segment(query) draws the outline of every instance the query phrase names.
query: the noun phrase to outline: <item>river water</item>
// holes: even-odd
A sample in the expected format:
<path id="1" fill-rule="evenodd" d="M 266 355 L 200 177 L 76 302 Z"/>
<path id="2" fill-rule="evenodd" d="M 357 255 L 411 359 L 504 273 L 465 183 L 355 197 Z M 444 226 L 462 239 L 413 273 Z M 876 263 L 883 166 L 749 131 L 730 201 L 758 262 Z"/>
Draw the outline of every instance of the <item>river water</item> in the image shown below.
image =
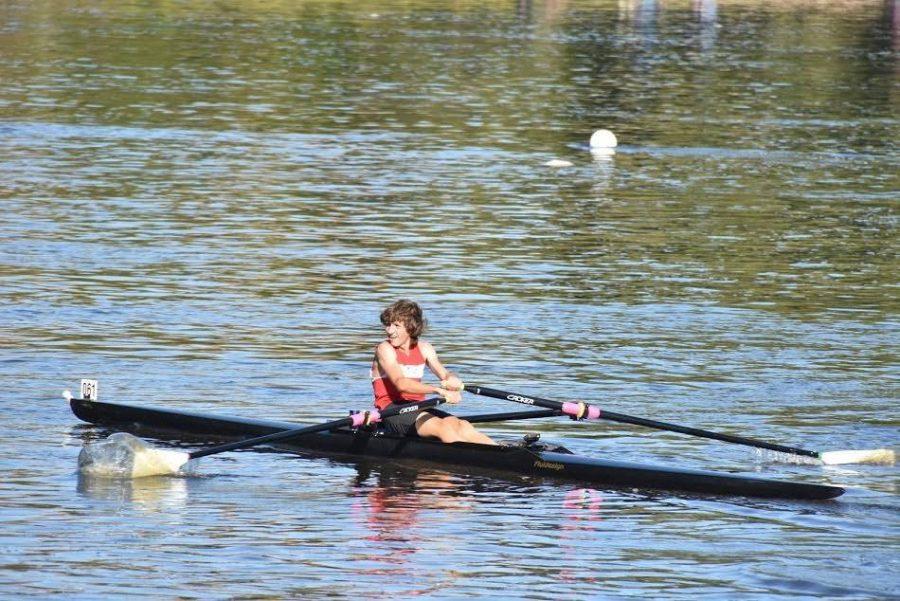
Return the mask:
<path id="1" fill-rule="evenodd" d="M 420 301 L 430 321 L 429 337 L 447 364 L 468 381 L 549 398 L 593 400 L 610 410 L 823 450 L 898 446 L 898 253 L 900 9 L 895 1 L 535 1 L 509 2 L 224 0 L 193 2 L 0 0 L 0 378 L 7 389 L 0 421 L 0 596 L 81 599 L 133 597 L 219 599 L 418 596 L 428 598 L 888 598 L 900 596 L 900 509 L 897 466 L 823 466 L 767 462 L 746 448 L 614 424 L 550 420 L 484 425 L 497 438 L 535 431 L 582 454 L 844 485 L 845 497 L 822 503 L 754 500 L 600 488 L 423 465 L 368 465 L 255 451 L 205 458 L 193 476 L 125 482 L 78 478 L 75 459 L 83 442 L 109 433 L 77 421 L 59 394 L 85 377 L 100 380 L 100 399 L 315 423 L 371 403 L 367 372 L 383 306 L 402 296 Z M 590 153 L 589 134 L 601 126 L 615 131 L 621 143 L 614 153 Z M 466 395 L 457 413 L 516 410 L 500 401 Z"/>

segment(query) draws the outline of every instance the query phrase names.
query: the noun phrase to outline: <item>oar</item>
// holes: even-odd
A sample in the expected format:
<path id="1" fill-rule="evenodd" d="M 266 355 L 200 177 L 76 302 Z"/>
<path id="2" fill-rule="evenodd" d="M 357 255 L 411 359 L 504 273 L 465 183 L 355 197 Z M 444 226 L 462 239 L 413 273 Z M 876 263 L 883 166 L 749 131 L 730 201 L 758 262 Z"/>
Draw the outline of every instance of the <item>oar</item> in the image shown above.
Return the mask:
<path id="1" fill-rule="evenodd" d="M 321 424 L 280 431 L 252 438 L 214 446 L 190 452 L 151 448 L 138 438 L 127 434 L 119 433 L 111 435 L 106 441 L 86 445 L 79 456 L 79 465 L 82 472 L 89 474 L 137 478 L 149 476 L 175 474 L 190 460 L 225 452 L 293 438 L 313 433 L 345 427 L 360 427 L 379 422 L 388 417 L 438 406 L 444 402 L 444 398 L 435 398 L 413 404 L 393 405 L 382 411 L 373 409 Z"/>
<path id="2" fill-rule="evenodd" d="M 493 413 L 458 416 L 470 423 L 483 423 L 529 419 L 533 419 L 557 416 L 561 415 L 561 411 L 550 409 L 544 410 L 535 410 L 515 412 Z"/>
<path id="3" fill-rule="evenodd" d="M 559 411 L 576 419 L 603 419 L 637 425 L 711 439 L 771 450 L 787 454 L 807 456 L 821 460 L 824 464 L 831 465 L 854 463 L 895 463 L 895 451 L 890 449 L 860 450 L 848 450 L 820 452 L 770 443 L 754 439 L 715 432 L 611 412 L 583 402 L 562 402 L 523 395 L 480 386 L 467 384 L 463 386 L 463 390 L 476 394 Z"/>

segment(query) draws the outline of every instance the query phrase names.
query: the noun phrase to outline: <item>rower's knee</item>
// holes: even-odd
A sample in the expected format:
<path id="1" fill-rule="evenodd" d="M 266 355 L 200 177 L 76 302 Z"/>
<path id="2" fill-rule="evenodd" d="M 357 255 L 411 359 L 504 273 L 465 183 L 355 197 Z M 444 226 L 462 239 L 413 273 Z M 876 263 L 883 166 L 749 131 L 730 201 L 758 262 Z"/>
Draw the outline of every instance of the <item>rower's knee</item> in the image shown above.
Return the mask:
<path id="1" fill-rule="evenodd" d="M 444 433 L 442 437 L 445 442 L 451 442 L 468 441 L 473 428 L 469 422 L 460 419 L 454 416 L 449 416 L 444 419 L 443 427 Z"/>
<path id="2" fill-rule="evenodd" d="M 462 430 L 461 426 L 462 420 L 459 419 L 453 416 L 449 416 L 443 419 L 444 432 L 450 442 L 455 442 L 461 439 Z"/>
<path id="3" fill-rule="evenodd" d="M 468 421 L 460 419 L 454 416 L 448 416 L 438 420 L 429 420 L 424 423 L 422 428 L 419 430 L 420 434 L 439 438 L 443 442 L 447 443 L 460 442 L 472 442 L 477 431 L 474 428 Z"/>
<path id="4" fill-rule="evenodd" d="M 476 432 L 474 426 L 469 422 L 465 420 L 459 419 L 458 422 L 458 431 L 462 434 L 468 437 L 470 435 Z"/>
<path id="5" fill-rule="evenodd" d="M 454 417 L 451 426 L 458 440 L 466 442 L 474 442 L 474 440 L 477 435 L 477 431 L 471 423 L 465 420 Z"/>

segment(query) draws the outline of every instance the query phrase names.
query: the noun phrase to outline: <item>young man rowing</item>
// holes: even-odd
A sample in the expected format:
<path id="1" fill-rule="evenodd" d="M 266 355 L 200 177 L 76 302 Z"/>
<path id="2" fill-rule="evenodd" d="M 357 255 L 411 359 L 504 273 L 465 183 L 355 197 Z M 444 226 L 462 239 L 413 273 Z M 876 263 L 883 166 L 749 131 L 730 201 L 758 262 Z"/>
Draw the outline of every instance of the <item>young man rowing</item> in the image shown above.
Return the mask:
<path id="1" fill-rule="evenodd" d="M 399 300 L 382 311 L 380 318 L 388 338 L 377 346 L 371 369 L 371 375 L 376 406 L 380 411 L 392 404 L 412 403 L 424 400 L 427 394 L 438 394 L 445 398 L 448 403 L 455 404 L 460 402 L 462 385 L 461 380 L 441 364 L 432 345 L 419 337 L 425 330 L 426 323 L 421 309 L 417 303 L 407 300 Z M 437 438 L 446 443 L 467 442 L 495 445 L 494 441 L 474 428 L 470 423 L 437 409 L 433 408 L 386 418 L 382 423 L 386 431 L 400 436 L 415 435 L 428 438 Z M 422 383 L 425 365 L 442 381 L 439 387 Z"/>

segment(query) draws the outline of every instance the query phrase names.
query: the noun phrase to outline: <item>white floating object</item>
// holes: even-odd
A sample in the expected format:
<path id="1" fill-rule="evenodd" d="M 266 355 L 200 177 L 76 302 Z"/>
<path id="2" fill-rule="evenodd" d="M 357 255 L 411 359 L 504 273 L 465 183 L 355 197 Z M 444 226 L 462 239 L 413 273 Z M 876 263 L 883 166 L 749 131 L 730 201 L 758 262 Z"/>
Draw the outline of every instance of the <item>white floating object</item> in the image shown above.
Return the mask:
<path id="1" fill-rule="evenodd" d="M 176 474 L 190 459 L 189 454 L 177 451 L 151 448 L 139 438 L 126 433 L 115 433 L 104 440 L 86 444 L 82 449 L 78 458 L 79 471 L 86 475 L 120 478 L 138 478 L 152 476 Z"/>
<path id="2" fill-rule="evenodd" d="M 894 464 L 896 459 L 894 450 L 890 449 L 876 449 L 872 450 L 847 450 L 823 452 L 818 455 L 825 465 L 837 465 L 857 463 Z"/>
<path id="3" fill-rule="evenodd" d="M 615 148 L 618 144 L 615 134 L 609 130 L 605 129 L 599 129 L 593 133 L 590 139 L 590 146 L 592 149 L 603 148 Z"/>
<path id="4" fill-rule="evenodd" d="M 558 159 L 553 159 L 543 164 L 549 167 L 559 168 L 566 167 L 571 167 L 574 165 L 569 161 Z"/>
<path id="5" fill-rule="evenodd" d="M 615 148 L 598 147 L 594 147 L 590 149 L 592 157 L 598 162 L 609 162 L 610 158 L 616 154 Z"/>

